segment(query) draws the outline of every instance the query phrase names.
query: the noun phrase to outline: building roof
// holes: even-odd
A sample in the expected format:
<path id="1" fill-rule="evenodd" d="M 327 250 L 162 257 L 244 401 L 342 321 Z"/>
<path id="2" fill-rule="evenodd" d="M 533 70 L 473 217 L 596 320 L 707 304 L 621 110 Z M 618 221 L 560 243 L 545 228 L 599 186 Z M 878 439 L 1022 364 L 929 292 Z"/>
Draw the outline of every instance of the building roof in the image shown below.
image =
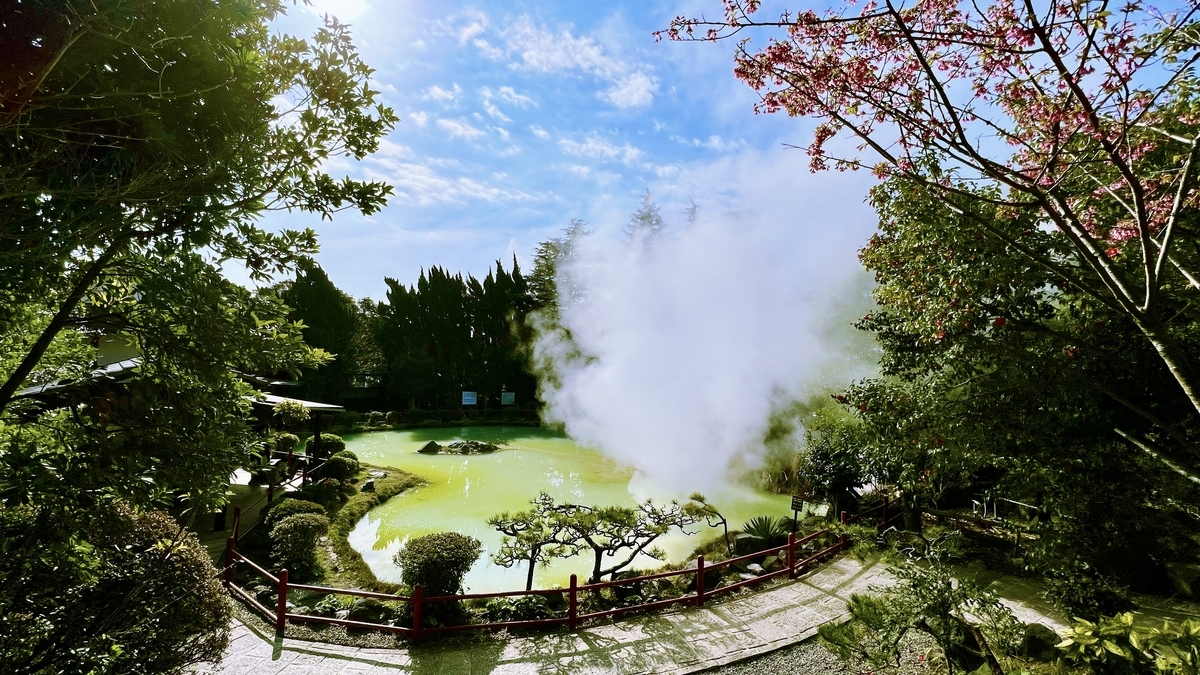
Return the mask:
<path id="1" fill-rule="evenodd" d="M 311 411 L 325 413 L 337 413 L 345 410 L 343 406 L 317 402 L 308 401 L 300 399 L 269 394 L 264 394 L 259 398 L 255 399 L 255 404 L 262 405 L 266 405 L 272 408 L 285 401 L 296 401 L 303 405 Z"/>

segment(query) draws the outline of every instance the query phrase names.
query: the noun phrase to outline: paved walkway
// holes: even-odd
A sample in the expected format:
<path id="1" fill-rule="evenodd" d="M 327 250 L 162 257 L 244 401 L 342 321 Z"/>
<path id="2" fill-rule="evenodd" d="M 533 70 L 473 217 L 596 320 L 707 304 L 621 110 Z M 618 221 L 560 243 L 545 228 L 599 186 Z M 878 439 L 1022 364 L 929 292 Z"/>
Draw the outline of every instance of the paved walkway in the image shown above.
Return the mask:
<path id="1" fill-rule="evenodd" d="M 557 673 L 583 673 L 631 675 L 637 673 L 688 673 L 736 661 L 813 637 L 819 625 L 842 618 L 850 594 L 887 581 L 883 566 L 842 556 L 802 579 L 767 590 L 693 608 L 636 617 L 612 623 L 593 625 L 576 630 L 459 644 L 438 644 L 436 639 L 416 648 L 366 649 L 302 641 L 260 633 L 239 622 L 234 626 L 232 645 L 219 666 L 199 669 L 197 673 L 228 675 L 382 674 L 386 673 L 498 675 Z"/>
<path id="2" fill-rule="evenodd" d="M 455 644 L 433 640 L 417 648 L 367 649 L 277 637 L 236 622 L 232 643 L 221 664 L 196 670 L 197 675 L 380 675 L 384 674 L 511 675 L 562 673 L 630 675 L 642 673 L 667 674 L 692 673 L 789 646 L 814 636 L 819 625 L 844 618 L 846 599 L 869 586 L 890 583 L 883 565 L 843 555 L 800 580 L 705 606 L 643 616 L 567 631 Z M 1058 628 L 1062 623 L 1037 596 L 1037 586 L 1007 577 L 979 580 L 1000 592 L 1019 619 Z"/>

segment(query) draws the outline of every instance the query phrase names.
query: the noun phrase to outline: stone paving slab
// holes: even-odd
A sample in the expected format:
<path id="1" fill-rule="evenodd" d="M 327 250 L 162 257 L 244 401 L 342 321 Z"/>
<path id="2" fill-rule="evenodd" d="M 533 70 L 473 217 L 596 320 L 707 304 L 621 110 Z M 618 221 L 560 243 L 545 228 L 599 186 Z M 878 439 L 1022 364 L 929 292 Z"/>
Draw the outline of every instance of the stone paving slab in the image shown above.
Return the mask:
<path id="1" fill-rule="evenodd" d="M 366 649 L 275 637 L 235 621 L 231 644 L 221 664 L 195 669 L 196 675 L 381 675 L 385 674 L 542 675 L 556 674 L 609 675 L 682 674 L 707 669 L 787 646 L 814 636 L 819 625 L 842 619 L 849 594 L 890 582 L 882 565 L 841 556 L 799 580 L 747 595 L 714 601 L 701 608 L 680 609 L 567 631 L 457 645 L 438 645 L 434 639 L 419 647 L 388 649 Z"/>

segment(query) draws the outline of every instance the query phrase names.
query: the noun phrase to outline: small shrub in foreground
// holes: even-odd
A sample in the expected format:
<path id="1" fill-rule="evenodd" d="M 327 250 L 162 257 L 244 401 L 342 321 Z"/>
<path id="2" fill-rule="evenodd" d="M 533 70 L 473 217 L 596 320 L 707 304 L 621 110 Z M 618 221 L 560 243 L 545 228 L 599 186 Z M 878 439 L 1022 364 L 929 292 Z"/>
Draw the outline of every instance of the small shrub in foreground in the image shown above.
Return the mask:
<path id="1" fill-rule="evenodd" d="M 482 550 L 482 543 L 475 538 L 454 532 L 441 532 L 411 539 L 394 557 L 394 562 L 401 567 L 401 579 L 407 586 L 414 587 L 419 584 L 423 586 L 424 595 L 428 597 L 458 594 L 462 591 L 464 577 L 479 557 Z M 440 602 L 427 605 L 425 618 L 430 625 L 452 625 L 465 622 L 467 617 L 462 605 L 456 602 Z"/>
<path id="2" fill-rule="evenodd" d="M 271 557 L 277 569 L 288 569 L 290 579 L 297 581 L 319 578 L 323 571 L 318 562 L 316 548 L 319 538 L 327 533 L 329 528 L 329 520 L 324 516 L 312 513 L 300 513 L 280 520 L 270 531 L 272 546 Z"/>

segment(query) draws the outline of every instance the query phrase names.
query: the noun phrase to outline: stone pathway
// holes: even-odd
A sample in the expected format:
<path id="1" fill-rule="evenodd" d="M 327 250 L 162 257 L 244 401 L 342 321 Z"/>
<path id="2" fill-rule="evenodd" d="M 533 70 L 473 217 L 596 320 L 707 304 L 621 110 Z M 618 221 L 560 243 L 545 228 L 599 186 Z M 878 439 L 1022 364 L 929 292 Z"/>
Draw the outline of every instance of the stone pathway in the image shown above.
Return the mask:
<path id="1" fill-rule="evenodd" d="M 843 618 L 849 594 L 889 581 L 883 566 L 842 555 L 802 579 L 756 593 L 714 602 L 702 608 L 681 609 L 567 631 L 459 644 L 438 644 L 437 639 L 416 648 L 366 649 L 276 637 L 236 622 L 231 646 L 219 666 L 196 669 L 197 675 L 422 674 L 500 675 L 570 673 L 630 675 L 640 673 L 691 673 L 770 651 L 813 637 L 819 625 Z"/>
<path id="2" fill-rule="evenodd" d="M 803 578 L 762 591 L 711 603 L 702 608 L 686 608 L 567 631 L 457 643 L 432 639 L 420 647 L 385 649 L 361 648 L 283 638 L 236 621 L 231 645 L 220 665 L 198 668 L 195 675 L 396 675 L 475 675 L 576 674 L 615 675 L 692 673 L 741 660 L 798 643 L 815 635 L 818 625 L 843 619 L 848 597 L 871 586 L 891 583 L 883 565 L 842 555 Z M 962 570 L 983 585 L 997 591 L 1019 620 L 1058 629 L 1066 622 L 1040 597 L 1038 584 L 988 571 L 978 575 Z"/>

